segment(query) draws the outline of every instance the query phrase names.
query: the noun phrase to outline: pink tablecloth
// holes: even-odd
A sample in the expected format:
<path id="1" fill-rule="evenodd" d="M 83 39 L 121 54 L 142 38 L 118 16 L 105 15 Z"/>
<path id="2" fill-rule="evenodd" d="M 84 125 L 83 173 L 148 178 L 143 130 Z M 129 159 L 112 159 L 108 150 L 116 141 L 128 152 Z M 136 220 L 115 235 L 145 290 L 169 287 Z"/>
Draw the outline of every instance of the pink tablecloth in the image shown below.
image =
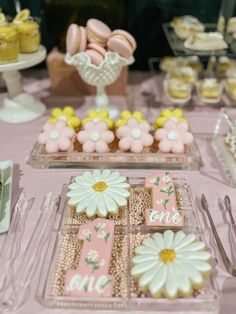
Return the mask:
<path id="1" fill-rule="evenodd" d="M 218 197 L 222 197 L 227 193 L 232 199 L 234 213 L 236 217 L 236 198 L 235 189 L 230 188 L 227 184 L 220 166 L 215 156 L 211 146 L 211 139 L 215 124 L 220 110 L 200 107 L 191 111 L 187 111 L 186 115 L 190 121 L 191 127 L 197 137 L 204 164 L 201 171 L 187 172 L 178 172 L 176 175 L 185 177 L 191 187 L 197 210 L 207 239 L 209 239 L 208 245 L 212 248 L 213 254 L 218 263 L 216 268 L 217 274 L 217 281 L 221 294 L 220 313 L 225 314 L 235 313 L 236 299 L 236 278 L 232 278 L 225 270 L 215 244 L 210 235 L 209 229 L 204 226 L 199 204 L 199 198 L 203 192 L 208 199 L 213 218 L 216 224 L 228 254 L 232 256 L 228 235 L 231 231 L 224 216 L 218 207 Z M 26 232 L 24 238 L 24 244 L 26 243 L 39 212 L 39 207 L 43 198 L 47 192 L 52 191 L 54 198 L 58 197 L 62 188 L 63 183 L 68 182 L 71 176 L 79 174 L 82 171 L 74 169 L 37 170 L 32 168 L 26 164 L 30 151 L 41 128 L 43 123 L 47 119 L 48 111 L 46 115 L 35 121 L 26 124 L 18 125 L 5 124 L 0 122 L 0 160 L 13 159 L 14 165 L 13 204 L 19 195 L 20 191 L 24 190 L 28 199 L 34 197 L 36 199 L 27 222 Z M 49 107 L 57 105 L 72 104 L 76 107 L 80 116 L 84 116 L 86 109 L 93 103 L 93 98 L 87 98 L 84 100 L 56 97 L 50 96 L 48 89 L 49 83 L 47 79 L 42 79 L 36 82 L 35 80 L 28 77 L 25 81 L 25 88 L 38 96 L 42 96 Z M 39 313 L 50 314 L 55 312 L 44 308 L 34 299 L 35 290 L 37 285 L 37 279 L 35 279 L 32 288 L 30 297 L 26 304 L 17 311 L 18 314 Z M 135 108 L 141 108 L 147 114 L 156 116 L 160 109 L 146 108 L 143 104 L 140 97 L 136 93 L 135 102 L 132 102 L 134 95 L 129 100 L 129 104 L 133 103 Z M 134 176 L 141 176 L 151 172 L 142 170 L 138 171 L 126 170 L 122 173 Z M 125 106 L 125 99 L 121 97 L 112 97 L 112 103 L 124 108 Z M 140 90 L 138 86 L 134 86 L 129 89 L 133 93 Z M 67 313 L 77 313 L 78 311 L 67 310 Z M 58 314 L 66 312 L 58 310 Z M 233 251 L 236 251 L 236 244 Z M 1 94 L 1 99 L 5 96 Z"/>

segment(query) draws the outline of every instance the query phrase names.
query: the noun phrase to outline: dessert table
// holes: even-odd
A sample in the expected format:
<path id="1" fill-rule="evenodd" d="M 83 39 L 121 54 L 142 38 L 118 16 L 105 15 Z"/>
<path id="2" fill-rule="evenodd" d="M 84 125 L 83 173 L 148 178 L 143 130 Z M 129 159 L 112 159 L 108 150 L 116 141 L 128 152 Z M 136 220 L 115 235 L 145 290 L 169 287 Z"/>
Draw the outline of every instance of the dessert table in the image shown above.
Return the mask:
<path id="1" fill-rule="evenodd" d="M 34 169 L 28 163 L 30 152 L 43 124 L 48 118 L 51 107 L 69 105 L 74 106 L 80 117 L 84 116 L 87 110 L 94 102 L 94 97 L 76 98 L 54 96 L 49 93 L 50 82 L 46 76 L 38 77 L 38 81 L 27 72 L 24 81 L 25 89 L 35 96 L 40 97 L 47 106 L 47 112 L 37 120 L 25 124 L 13 125 L 0 122 L 0 160 L 12 159 L 14 164 L 12 203 L 13 207 L 21 191 L 25 192 L 27 199 L 35 198 L 31 211 L 26 223 L 26 230 L 23 241 L 23 246 L 26 244 L 39 212 L 40 205 L 44 196 L 51 191 L 55 199 L 59 197 L 63 184 L 69 181 L 70 177 L 81 173 L 82 169 Z M 220 314 L 231 314 L 235 313 L 236 278 L 229 275 L 225 270 L 211 231 L 205 216 L 202 212 L 200 204 L 200 197 L 203 192 L 209 202 L 210 211 L 228 255 L 232 257 L 232 251 L 236 252 L 236 239 L 230 243 L 229 235 L 232 239 L 232 233 L 224 212 L 219 209 L 218 202 L 219 197 L 223 198 L 226 193 L 230 196 L 232 203 L 234 216 L 236 217 L 236 196 L 235 189 L 229 187 L 220 164 L 215 155 L 211 143 L 212 136 L 219 112 L 219 108 L 197 107 L 190 110 L 186 109 L 186 116 L 189 120 L 191 128 L 196 137 L 202 157 L 203 165 L 200 171 L 177 171 L 173 174 L 179 177 L 185 177 L 187 182 L 190 186 L 198 217 L 201 223 L 203 232 L 206 233 L 207 244 L 211 249 L 216 262 L 216 274 L 218 287 L 221 292 L 220 307 Z M 136 109 L 143 111 L 144 115 L 156 117 L 161 108 L 147 107 L 138 95 L 140 91 L 140 84 L 133 84 L 128 87 L 129 94 L 128 105 L 131 110 Z M 38 313 L 51 314 L 55 311 L 44 308 L 35 300 L 35 293 L 40 272 L 40 267 L 38 267 L 28 301 L 16 311 L 17 314 Z M 154 171 L 142 169 L 138 170 L 121 170 L 122 174 L 136 176 L 144 176 Z M 126 98 L 114 95 L 111 99 L 112 103 L 122 109 L 127 107 Z M 57 313 L 78 313 L 78 310 L 56 310 Z M 0 235 L 0 245 L 4 239 L 4 235 Z M 0 105 L 5 95 L 0 94 Z"/>

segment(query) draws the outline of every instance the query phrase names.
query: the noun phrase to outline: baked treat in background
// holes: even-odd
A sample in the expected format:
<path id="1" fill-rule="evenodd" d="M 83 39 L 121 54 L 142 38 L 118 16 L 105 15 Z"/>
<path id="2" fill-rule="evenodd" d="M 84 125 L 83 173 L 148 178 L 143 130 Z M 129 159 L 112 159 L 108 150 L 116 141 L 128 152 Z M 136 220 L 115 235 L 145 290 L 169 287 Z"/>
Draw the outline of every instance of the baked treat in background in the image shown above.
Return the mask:
<path id="1" fill-rule="evenodd" d="M 19 50 L 19 41 L 17 29 L 12 25 L 10 24 L 3 23 L 1 24 L 0 25 L 0 64 L 4 64 L 13 62 L 17 61 Z"/>
<path id="2" fill-rule="evenodd" d="M 166 81 L 167 87 L 167 92 L 170 97 L 170 98 L 177 99 L 188 99 L 191 95 L 191 84 L 182 82 L 182 81 L 178 79 L 173 78 Z"/>
<path id="3" fill-rule="evenodd" d="M 67 30 L 66 41 L 66 47 L 67 53 L 73 55 L 80 52 L 85 52 L 90 58 L 92 64 L 99 67 L 102 62 L 106 57 L 108 51 L 118 53 L 122 57 L 128 59 L 132 56 L 137 46 L 136 42 L 134 38 L 131 34 L 126 31 L 118 29 L 111 32 L 110 28 L 106 24 L 99 20 L 93 18 L 88 20 L 85 27 L 79 26 L 75 24 L 71 24 Z"/>
<path id="4" fill-rule="evenodd" d="M 233 78 L 226 78 L 224 81 L 224 87 L 227 94 L 231 99 L 236 101 L 236 77 L 231 77 Z"/>
<path id="5" fill-rule="evenodd" d="M 188 38 L 192 35 L 199 32 L 203 32 L 205 28 L 204 26 L 196 17 L 188 15 L 184 15 L 184 16 L 175 17 L 171 22 L 170 24 L 173 28 L 176 34 L 180 39 L 184 40 Z"/>
<path id="6" fill-rule="evenodd" d="M 196 82 L 198 77 L 197 73 L 192 67 L 188 66 L 184 67 L 177 67 L 172 70 L 169 74 L 169 78 L 170 78 L 176 79 L 184 83 L 189 83 L 191 84 Z"/>
<path id="7" fill-rule="evenodd" d="M 228 48 L 228 44 L 225 41 L 222 34 L 219 32 L 200 32 L 190 36 L 184 43 L 184 47 L 191 50 L 204 51 L 209 51 L 220 50 Z"/>
<path id="8" fill-rule="evenodd" d="M 24 9 L 17 14 L 13 21 L 13 23 L 17 28 L 18 33 L 19 37 L 19 49 L 20 53 L 30 53 L 37 52 L 39 48 L 41 37 L 39 30 L 39 24 L 31 17 L 30 16 L 30 12 L 28 9 Z"/>
<path id="9" fill-rule="evenodd" d="M 220 99 L 222 92 L 222 86 L 220 82 L 215 78 L 205 78 L 207 79 L 200 80 L 198 85 L 198 89 L 200 96 L 204 99 L 216 99 L 216 100 Z"/>

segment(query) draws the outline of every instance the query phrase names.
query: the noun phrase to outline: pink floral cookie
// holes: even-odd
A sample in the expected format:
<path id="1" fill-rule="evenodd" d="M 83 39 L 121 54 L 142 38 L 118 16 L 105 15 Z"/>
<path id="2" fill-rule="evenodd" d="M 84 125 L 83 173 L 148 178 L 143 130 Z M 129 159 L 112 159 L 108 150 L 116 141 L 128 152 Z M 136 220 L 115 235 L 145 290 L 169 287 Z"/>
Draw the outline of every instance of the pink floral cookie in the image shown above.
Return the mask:
<path id="1" fill-rule="evenodd" d="M 127 151 L 129 150 L 134 153 L 140 153 L 143 151 L 144 147 L 148 147 L 152 145 L 153 143 L 153 136 L 149 133 L 151 129 L 149 123 L 145 122 L 146 121 L 140 122 L 135 118 L 131 118 L 127 121 L 126 125 L 123 125 L 118 128 L 116 132 L 116 136 L 120 139 L 119 144 L 119 149 L 123 151 Z"/>
<path id="2" fill-rule="evenodd" d="M 158 129 L 155 133 L 154 137 L 159 142 L 158 146 L 161 152 L 168 153 L 170 152 L 175 153 L 183 153 L 185 145 L 191 144 L 193 141 L 193 137 L 192 133 L 188 132 L 188 125 L 184 122 L 179 122 L 179 123 L 172 120 L 167 120 L 164 125 L 163 128 Z"/>
<path id="3" fill-rule="evenodd" d="M 69 152 L 73 151 L 74 147 L 73 143 L 76 135 L 75 131 L 71 128 L 67 126 L 65 121 L 59 120 L 54 124 L 48 123 L 44 124 L 42 132 L 39 134 L 38 138 L 38 142 L 43 145 L 45 145 L 45 149 L 47 153 L 55 153 L 61 151 Z"/>
<path id="4" fill-rule="evenodd" d="M 88 121 L 88 122 L 84 124 L 84 128 L 82 131 L 78 132 L 77 137 L 78 141 L 83 145 L 83 152 L 90 153 L 94 152 L 103 153 L 109 152 L 109 148 L 108 144 L 112 143 L 115 137 L 113 132 L 108 129 L 108 126 L 106 122 L 102 121 Z"/>

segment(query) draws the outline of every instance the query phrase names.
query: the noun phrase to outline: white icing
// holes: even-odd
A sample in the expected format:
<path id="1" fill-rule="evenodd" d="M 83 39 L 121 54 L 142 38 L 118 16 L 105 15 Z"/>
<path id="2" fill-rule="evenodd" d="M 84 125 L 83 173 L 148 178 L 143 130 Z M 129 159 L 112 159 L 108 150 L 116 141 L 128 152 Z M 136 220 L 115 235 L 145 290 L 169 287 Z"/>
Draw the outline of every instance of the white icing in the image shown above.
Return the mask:
<path id="1" fill-rule="evenodd" d="M 135 139 L 140 139 L 142 137 L 142 133 L 141 130 L 140 130 L 136 128 L 134 128 L 131 133 L 131 136 Z"/>
<path id="2" fill-rule="evenodd" d="M 94 142 L 95 142 L 99 141 L 101 136 L 100 135 L 98 132 L 94 132 L 90 135 L 90 139 Z"/>
<path id="3" fill-rule="evenodd" d="M 178 137 L 178 136 L 177 132 L 173 131 L 169 131 L 171 132 L 168 132 L 167 137 L 169 139 L 175 141 Z"/>
<path id="4" fill-rule="evenodd" d="M 129 185 L 126 181 L 126 177 L 120 176 L 119 172 L 112 172 L 109 170 L 105 170 L 101 172 L 100 170 L 95 170 L 92 172 L 84 172 L 82 176 L 75 177 L 75 182 L 69 185 L 69 190 L 71 190 L 67 193 L 68 201 L 68 205 L 76 207 L 76 211 L 80 214 L 85 213 L 89 218 L 97 214 L 101 217 L 106 217 L 110 213 L 116 213 L 119 207 L 127 205 L 127 199 L 130 195 L 129 189 Z M 96 189 L 96 184 L 101 185 L 103 190 Z"/>
<path id="5" fill-rule="evenodd" d="M 52 130 L 50 133 L 50 139 L 55 140 L 57 140 L 59 136 L 59 134 L 56 130 Z"/>
<path id="6" fill-rule="evenodd" d="M 151 237 L 144 240 L 142 245 L 137 246 L 135 249 L 135 255 L 132 260 L 133 264 L 131 272 L 132 275 L 139 278 L 139 288 L 148 288 L 152 295 L 160 295 L 163 291 L 168 298 L 174 298 L 181 292 L 186 294 L 192 290 L 191 284 L 203 284 L 203 273 L 211 271 L 211 264 L 208 262 L 211 257 L 210 253 L 205 250 L 205 244 L 200 241 L 196 241 L 196 236 L 193 234 L 186 235 L 182 230 L 176 233 L 170 230 L 166 230 L 163 234 L 159 233 L 155 233 Z M 161 252 L 166 249 L 174 251 L 175 256 L 173 260 L 169 262 L 164 262 L 161 258 Z"/>

